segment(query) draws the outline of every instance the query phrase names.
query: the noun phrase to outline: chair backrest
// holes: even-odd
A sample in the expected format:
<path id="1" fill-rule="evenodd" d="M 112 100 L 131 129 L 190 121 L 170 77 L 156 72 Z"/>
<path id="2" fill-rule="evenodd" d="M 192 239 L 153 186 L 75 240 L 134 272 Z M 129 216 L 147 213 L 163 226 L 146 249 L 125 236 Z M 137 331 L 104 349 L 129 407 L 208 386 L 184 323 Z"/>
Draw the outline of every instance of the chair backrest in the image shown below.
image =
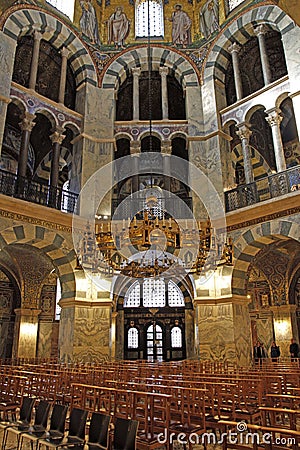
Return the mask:
<path id="1" fill-rule="evenodd" d="M 102 447 L 107 449 L 109 442 L 109 426 L 111 418 L 109 415 L 104 414 L 97 412 L 93 412 L 92 415 L 89 430 L 88 444 L 90 449 L 93 448 L 93 444 L 98 444 Z"/>
<path id="2" fill-rule="evenodd" d="M 65 405 L 55 404 L 52 411 L 50 422 L 50 430 L 57 431 L 64 433 L 65 427 L 66 416 L 67 414 L 68 406 Z"/>
<path id="3" fill-rule="evenodd" d="M 88 413 L 88 411 L 78 408 L 73 408 L 71 411 L 70 416 L 69 431 L 68 436 L 75 436 L 84 439 L 85 437 L 85 429 Z"/>
<path id="4" fill-rule="evenodd" d="M 34 398 L 25 396 L 24 398 L 23 396 L 22 404 L 20 409 L 19 418 L 20 421 L 29 423 L 31 419 L 33 407 L 36 399 Z"/>
<path id="5" fill-rule="evenodd" d="M 136 440 L 138 425 L 138 421 L 130 419 L 116 418 L 114 431 L 113 446 L 113 450 L 136 450 Z"/>
<path id="6" fill-rule="evenodd" d="M 46 401 L 42 400 L 41 400 L 38 405 L 38 406 L 36 410 L 34 425 L 42 426 L 42 427 L 46 428 L 49 414 L 50 410 L 50 403 Z"/>

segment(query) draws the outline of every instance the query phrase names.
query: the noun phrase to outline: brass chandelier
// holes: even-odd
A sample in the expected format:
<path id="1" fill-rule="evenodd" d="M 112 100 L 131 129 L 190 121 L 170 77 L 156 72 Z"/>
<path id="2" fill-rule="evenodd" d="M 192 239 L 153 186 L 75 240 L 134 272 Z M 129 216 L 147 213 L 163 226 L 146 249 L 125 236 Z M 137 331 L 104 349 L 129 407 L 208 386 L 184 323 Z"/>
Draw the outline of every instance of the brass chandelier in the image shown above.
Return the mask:
<path id="1" fill-rule="evenodd" d="M 184 271 L 200 275 L 203 269 L 208 269 L 218 265 L 232 265 L 232 242 L 229 238 L 227 242 L 218 242 L 216 236 L 209 220 L 204 221 L 186 220 L 179 221 L 170 216 L 164 211 L 159 214 L 155 214 L 149 204 L 155 207 L 155 198 L 147 198 L 148 202 L 143 210 L 138 212 L 131 218 L 119 220 L 96 220 L 94 231 L 88 223 L 81 238 L 77 254 L 82 267 L 91 270 L 92 272 L 112 276 L 120 274 L 134 278 L 145 278 L 161 276 L 167 270 L 169 275 Z M 197 245 L 197 251 L 193 258 L 189 250 Z M 207 264 L 208 255 L 211 263 Z"/>

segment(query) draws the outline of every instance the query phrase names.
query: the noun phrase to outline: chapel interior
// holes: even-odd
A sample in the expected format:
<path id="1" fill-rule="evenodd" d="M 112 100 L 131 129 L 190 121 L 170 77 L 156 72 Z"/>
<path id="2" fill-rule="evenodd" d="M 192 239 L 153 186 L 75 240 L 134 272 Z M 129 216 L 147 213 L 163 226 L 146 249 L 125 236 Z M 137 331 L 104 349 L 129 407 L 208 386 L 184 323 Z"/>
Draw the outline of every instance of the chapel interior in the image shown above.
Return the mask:
<path id="1" fill-rule="evenodd" d="M 70 410 L 68 446 L 123 450 L 170 449 L 183 431 L 190 449 L 299 449 L 299 359 L 291 350 L 291 341 L 300 346 L 300 73 L 300 14 L 298 0 L 180 0 L 81 0 L 0 0 L 0 433 L 4 450 L 16 434 L 18 449 L 49 444 L 49 439 L 7 424 L 27 409 L 27 425 L 36 402 L 35 423 L 45 431 L 50 412 L 60 416 L 62 439 L 66 415 Z M 208 446 L 221 432 L 225 434 L 242 423 L 247 427 L 237 431 L 270 432 L 274 442 L 258 446 L 226 441 Z M 106 433 L 96 438 L 93 432 L 100 429 L 98 412 L 106 414 Z M 213 431 L 208 440 L 197 440 L 208 431 Z M 265 351 L 254 357 L 258 342 Z M 271 354 L 274 341 L 281 355 Z M 89 414 L 89 428 L 84 428 Z"/>

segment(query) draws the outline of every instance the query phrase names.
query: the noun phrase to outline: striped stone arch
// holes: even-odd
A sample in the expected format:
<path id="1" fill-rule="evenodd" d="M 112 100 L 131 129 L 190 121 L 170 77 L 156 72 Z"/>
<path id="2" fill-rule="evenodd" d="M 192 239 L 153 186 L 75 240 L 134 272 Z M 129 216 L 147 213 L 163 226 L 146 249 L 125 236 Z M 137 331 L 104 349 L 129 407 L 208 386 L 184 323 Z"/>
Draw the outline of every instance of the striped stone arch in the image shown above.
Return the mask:
<path id="1" fill-rule="evenodd" d="M 43 38 L 51 44 L 58 50 L 65 46 L 70 52 L 68 59 L 73 70 L 76 81 L 77 88 L 84 83 L 89 83 L 95 86 L 98 86 L 97 73 L 96 68 L 88 51 L 85 45 L 80 39 L 76 32 L 72 30 L 61 20 L 47 12 L 33 7 L 24 7 L 27 5 L 22 5 L 17 10 L 13 7 L 13 11 L 0 26 L 4 34 L 16 41 L 24 35 L 31 34 L 33 30 L 37 30 L 43 33 Z"/>
<path id="2" fill-rule="evenodd" d="M 293 239 L 296 241 L 300 242 L 300 226 L 295 222 L 287 220 L 275 220 L 260 224 L 244 232 L 235 243 L 234 248 L 234 256 L 235 262 L 232 277 L 232 294 L 245 296 L 247 293 L 247 277 L 249 267 L 253 259 L 258 252 L 267 246 L 279 240 Z"/>
<path id="3" fill-rule="evenodd" d="M 252 165 L 254 173 L 254 179 L 257 180 L 263 177 L 265 177 L 271 174 L 271 170 L 268 164 L 261 154 L 252 146 L 250 146 L 251 151 L 251 155 Z M 231 155 L 232 155 L 231 163 L 234 171 L 236 166 L 237 162 L 243 162 L 242 146 L 239 143 L 232 151 Z"/>
<path id="4" fill-rule="evenodd" d="M 34 175 L 41 179 L 48 181 L 50 176 L 51 165 L 52 155 L 52 151 L 50 151 L 43 159 L 39 165 Z M 60 154 L 60 158 L 64 160 L 68 168 L 68 174 L 70 175 L 72 167 L 72 155 L 69 149 L 62 147 L 61 150 Z M 62 176 L 62 174 L 60 174 L 60 176 L 59 180 L 61 187 L 64 183 L 64 182 L 68 180 L 68 177 Z"/>
<path id="5" fill-rule="evenodd" d="M 12 244 L 26 244 L 34 247 L 50 258 L 53 264 L 57 269 L 62 288 L 62 299 L 75 298 L 75 279 L 72 267 L 76 261 L 76 255 L 74 250 L 66 241 L 64 237 L 57 233 L 41 226 L 28 224 L 24 225 L 18 225 L 7 228 L 0 232 L 0 250 Z M 63 246 L 65 248 L 69 248 L 67 253 L 62 250 Z"/>
<path id="6" fill-rule="evenodd" d="M 227 67 L 231 60 L 231 56 L 227 49 L 231 42 L 237 42 L 242 45 L 246 43 L 254 34 L 253 25 L 260 23 L 267 23 L 273 30 L 280 32 L 282 36 L 287 33 L 296 26 L 295 22 L 284 12 L 277 6 L 266 0 L 265 5 L 261 6 L 254 6 L 245 12 L 242 12 L 238 18 L 235 17 L 222 31 L 211 47 L 206 58 L 206 63 L 203 64 L 201 77 L 205 83 L 212 78 L 217 79 L 224 84 Z"/>
<path id="7" fill-rule="evenodd" d="M 163 66 L 169 67 L 171 71 L 173 71 L 180 84 L 185 88 L 191 86 L 199 86 L 199 79 L 197 70 L 191 61 L 187 59 L 180 53 L 172 49 L 167 49 L 161 46 L 152 45 L 150 50 L 151 52 L 151 70 L 157 70 Z M 132 68 L 139 67 L 148 71 L 148 50 L 146 46 L 126 51 L 116 58 L 105 70 L 102 81 L 102 87 L 105 89 L 118 89 L 120 86 L 130 74 Z"/>

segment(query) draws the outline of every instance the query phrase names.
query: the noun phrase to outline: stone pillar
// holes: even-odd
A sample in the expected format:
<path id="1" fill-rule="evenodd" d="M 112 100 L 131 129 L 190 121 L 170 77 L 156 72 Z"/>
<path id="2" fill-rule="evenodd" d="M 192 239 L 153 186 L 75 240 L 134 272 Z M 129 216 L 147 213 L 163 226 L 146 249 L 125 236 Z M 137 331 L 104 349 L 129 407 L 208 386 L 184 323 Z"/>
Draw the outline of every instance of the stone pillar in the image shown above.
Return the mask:
<path id="1" fill-rule="evenodd" d="M 132 163 L 134 170 L 135 175 L 132 178 L 132 193 L 135 192 L 139 191 L 139 174 L 138 176 L 139 168 L 139 155 L 141 150 L 140 147 L 140 142 L 136 141 L 131 141 L 130 144 L 130 152 L 132 159 Z"/>
<path id="2" fill-rule="evenodd" d="M 41 311 L 37 309 L 30 309 L 23 308 L 15 310 L 16 317 L 15 320 L 15 327 L 14 338 L 13 351 L 12 353 L 14 358 L 35 358 L 36 356 L 37 341 L 38 329 L 38 317 Z"/>
<path id="3" fill-rule="evenodd" d="M 141 68 L 134 68 L 132 69 L 133 81 L 133 120 L 138 122 L 139 118 L 139 77 L 141 72 Z"/>
<path id="4" fill-rule="evenodd" d="M 22 131 L 21 143 L 19 156 L 18 163 L 18 168 L 17 175 L 18 179 L 17 184 L 17 194 L 20 195 L 24 192 L 27 167 L 28 157 L 28 153 L 30 140 L 30 136 L 33 128 L 35 126 L 35 122 L 33 122 L 36 116 L 26 111 L 22 120 L 19 124 Z"/>
<path id="5" fill-rule="evenodd" d="M 265 35 L 268 30 L 264 24 L 261 24 L 254 28 L 254 31 L 258 39 L 259 46 L 260 52 L 260 56 L 262 67 L 263 76 L 264 80 L 264 84 L 267 85 L 271 83 L 271 72 L 267 52 L 265 39 Z"/>
<path id="6" fill-rule="evenodd" d="M 235 85 L 237 100 L 239 100 L 243 98 L 242 84 L 241 75 L 240 71 L 239 64 L 238 54 L 241 48 L 235 41 L 233 44 L 228 47 L 228 50 L 232 56 L 233 69 L 234 73 L 234 77 Z"/>
<path id="7" fill-rule="evenodd" d="M 10 97 L 11 83 L 13 73 L 15 56 L 15 52 L 17 45 L 17 41 L 11 37 L 7 36 L 4 32 L 0 31 L 0 47 L 1 63 L 2 69 L 0 75 L 0 155 L 1 153 L 2 145 L 5 126 L 6 121 L 7 107 L 11 101 Z"/>
<path id="8" fill-rule="evenodd" d="M 52 154 L 50 174 L 50 188 L 48 205 L 52 207 L 58 207 L 60 202 L 59 203 L 57 188 L 58 188 L 59 174 L 59 161 L 62 141 L 63 142 L 64 138 L 65 140 L 64 129 L 60 128 L 54 131 L 50 138 L 52 142 Z"/>
<path id="9" fill-rule="evenodd" d="M 283 145 L 281 135 L 280 124 L 283 118 L 280 114 L 280 109 L 275 107 L 265 112 L 269 115 L 266 118 L 266 120 L 271 127 L 273 140 L 274 149 L 277 172 L 280 172 L 286 170 L 286 164 Z"/>
<path id="10" fill-rule="evenodd" d="M 65 135 L 63 134 L 65 130 L 63 128 L 59 128 L 54 131 L 50 138 L 52 142 L 52 157 L 51 162 L 50 183 L 50 187 L 55 188 L 57 188 L 58 184 L 59 176 L 59 162 L 61 146 L 62 143 L 65 138 Z"/>
<path id="11" fill-rule="evenodd" d="M 116 359 L 117 349 L 117 339 L 116 341 L 117 333 L 116 329 L 117 325 L 117 322 L 118 312 L 114 311 L 115 312 L 112 312 L 111 324 L 110 337 L 110 348 L 111 346 L 110 354 L 112 359 Z"/>
<path id="12" fill-rule="evenodd" d="M 194 311 L 191 309 L 185 309 L 185 330 L 186 352 L 186 359 L 190 359 L 195 357 L 195 343 L 194 339 L 195 335 L 194 331 L 195 327 L 195 318 Z"/>
<path id="13" fill-rule="evenodd" d="M 60 81 L 59 92 L 58 102 L 64 104 L 65 92 L 66 83 L 67 71 L 67 64 L 69 52 L 66 47 L 63 47 L 63 48 L 60 53 L 62 58 L 61 71 Z"/>
<path id="14" fill-rule="evenodd" d="M 248 184 L 252 183 L 254 180 L 254 176 L 251 158 L 251 150 L 249 144 L 249 139 L 252 133 L 250 129 L 250 125 L 244 122 L 237 125 L 238 130 L 237 133 L 241 140 L 243 156 L 244 167 L 245 179 L 245 183 Z"/>
<path id="15" fill-rule="evenodd" d="M 171 188 L 170 184 L 171 180 L 171 168 L 170 163 L 171 165 L 171 159 L 170 157 L 172 153 L 172 144 L 170 140 L 164 140 L 166 141 L 162 141 L 161 148 L 161 153 L 163 157 L 163 162 L 164 182 L 164 189 L 169 192 L 170 192 Z"/>
<path id="16" fill-rule="evenodd" d="M 159 67 L 159 72 L 161 76 L 161 86 L 162 106 L 162 120 L 167 120 L 169 119 L 168 114 L 168 98 L 167 83 L 168 67 Z"/>
<path id="17" fill-rule="evenodd" d="M 280 347 L 281 357 L 290 357 L 289 348 L 290 343 L 292 338 L 299 344 L 298 332 L 296 312 L 298 306 L 289 304 L 287 305 L 273 306 L 269 308 L 273 311 L 274 323 L 274 328 L 275 340 L 277 344 Z"/>
<path id="18" fill-rule="evenodd" d="M 32 57 L 31 64 L 30 74 L 29 85 L 29 89 L 35 90 L 36 86 L 37 77 L 40 47 L 40 43 L 42 38 L 42 33 L 35 31 L 34 34 L 34 40 Z"/>
<path id="19" fill-rule="evenodd" d="M 290 98 L 292 99 L 293 105 L 294 115 L 296 123 L 298 136 L 299 138 L 300 134 L 300 90 L 296 92 L 295 92 L 292 94 L 290 94 Z"/>
<path id="20" fill-rule="evenodd" d="M 249 299 L 241 297 L 231 297 L 229 298 L 201 299 L 197 298 L 194 300 L 195 312 L 198 322 L 195 324 L 198 329 L 199 350 L 195 349 L 202 360 L 209 359 L 214 361 L 227 362 L 231 362 L 241 366 L 249 366 L 251 360 L 252 348 L 250 319 L 248 307 Z"/>

